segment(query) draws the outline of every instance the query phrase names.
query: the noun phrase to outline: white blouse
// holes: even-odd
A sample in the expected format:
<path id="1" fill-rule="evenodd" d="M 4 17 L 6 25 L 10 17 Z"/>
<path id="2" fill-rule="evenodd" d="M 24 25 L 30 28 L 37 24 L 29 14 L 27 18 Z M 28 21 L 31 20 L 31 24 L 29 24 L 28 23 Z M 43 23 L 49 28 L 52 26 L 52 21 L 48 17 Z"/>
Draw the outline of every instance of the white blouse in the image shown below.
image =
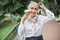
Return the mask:
<path id="1" fill-rule="evenodd" d="M 55 18 L 54 14 L 50 11 L 47 9 L 46 11 L 45 9 L 45 14 L 46 12 L 47 16 L 37 15 L 34 19 L 30 19 L 28 18 L 24 23 L 23 25 L 21 22 L 18 28 L 18 35 L 20 35 L 20 36 L 24 34 L 25 34 L 26 39 L 28 37 L 34 37 L 42 35 L 42 32 L 44 23 L 45 23 L 49 20 L 51 20 Z M 37 23 L 36 21 L 37 18 Z M 34 26 L 33 27 L 33 25 L 34 25 Z"/>

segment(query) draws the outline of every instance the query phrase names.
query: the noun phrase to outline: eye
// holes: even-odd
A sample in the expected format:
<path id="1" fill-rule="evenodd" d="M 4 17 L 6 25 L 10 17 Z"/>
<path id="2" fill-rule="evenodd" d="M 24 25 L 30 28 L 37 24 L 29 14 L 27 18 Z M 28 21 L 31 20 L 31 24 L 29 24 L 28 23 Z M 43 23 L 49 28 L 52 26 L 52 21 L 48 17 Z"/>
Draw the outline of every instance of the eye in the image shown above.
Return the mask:
<path id="1" fill-rule="evenodd" d="M 36 7 L 35 10 L 38 10 Z"/>
<path id="2" fill-rule="evenodd" d="M 30 8 L 33 9 L 33 7 Z"/>

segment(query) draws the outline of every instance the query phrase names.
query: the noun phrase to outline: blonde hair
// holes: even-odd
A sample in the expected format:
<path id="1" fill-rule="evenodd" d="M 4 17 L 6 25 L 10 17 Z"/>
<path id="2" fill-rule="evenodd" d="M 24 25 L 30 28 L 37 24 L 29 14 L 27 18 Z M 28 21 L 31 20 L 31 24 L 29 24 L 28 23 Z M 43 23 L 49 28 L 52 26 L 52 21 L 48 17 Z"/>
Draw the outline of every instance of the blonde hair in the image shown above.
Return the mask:
<path id="1" fill-rule="evenodd" d="M 28 5 L 28 9 L 33 5 L 39 6 L 38 5 L 38 3 L 34 1 L 30 1 L 30 4 Z"/>
<path id="2" fill-rule="evenodd" d="M 28 9 L 33 5 L 34 5 L 38 6 L 38 15 L 40 10 L 41 11 L 39 8 L 38 3 L 34 1 L 30 1 L 30 4 L 28 5 Z"/>

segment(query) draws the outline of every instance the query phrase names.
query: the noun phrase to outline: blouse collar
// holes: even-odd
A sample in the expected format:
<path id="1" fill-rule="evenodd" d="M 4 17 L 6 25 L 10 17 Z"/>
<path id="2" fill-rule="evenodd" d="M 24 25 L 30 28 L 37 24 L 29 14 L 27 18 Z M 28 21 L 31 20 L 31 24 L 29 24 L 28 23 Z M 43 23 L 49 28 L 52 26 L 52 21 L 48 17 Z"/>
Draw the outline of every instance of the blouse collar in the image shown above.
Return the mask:
<path id="1" fill-rule="evenodd" d="M 30 19 L 30 16 L 27 20 L 30 22 L 36 22 L 37 16 L 33 17 L 35 18 Z"/>

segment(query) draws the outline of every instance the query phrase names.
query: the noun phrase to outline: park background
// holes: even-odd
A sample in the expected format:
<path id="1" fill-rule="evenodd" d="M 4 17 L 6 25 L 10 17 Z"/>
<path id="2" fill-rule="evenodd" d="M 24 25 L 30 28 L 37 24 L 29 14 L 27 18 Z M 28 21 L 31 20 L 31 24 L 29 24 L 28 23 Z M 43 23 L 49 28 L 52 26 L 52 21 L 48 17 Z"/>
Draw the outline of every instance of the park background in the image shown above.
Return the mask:
<path id="1" fill-rule="evenodd" d="M 0 0 L 0 40 L 13 40 L 15 37 L 17 33 L 17 29 L 22 16 L 24 15 L 24 10 L 28 8 L 27 7 L 31 0 L 5 0 Z M 54 13 L 56 21 L 59 23 L 60 21 L 60 1 L 58 0 L 32 0 L 33 1 L 39 2 L 39 1 L 44 3 L 45 6 Z"/>

